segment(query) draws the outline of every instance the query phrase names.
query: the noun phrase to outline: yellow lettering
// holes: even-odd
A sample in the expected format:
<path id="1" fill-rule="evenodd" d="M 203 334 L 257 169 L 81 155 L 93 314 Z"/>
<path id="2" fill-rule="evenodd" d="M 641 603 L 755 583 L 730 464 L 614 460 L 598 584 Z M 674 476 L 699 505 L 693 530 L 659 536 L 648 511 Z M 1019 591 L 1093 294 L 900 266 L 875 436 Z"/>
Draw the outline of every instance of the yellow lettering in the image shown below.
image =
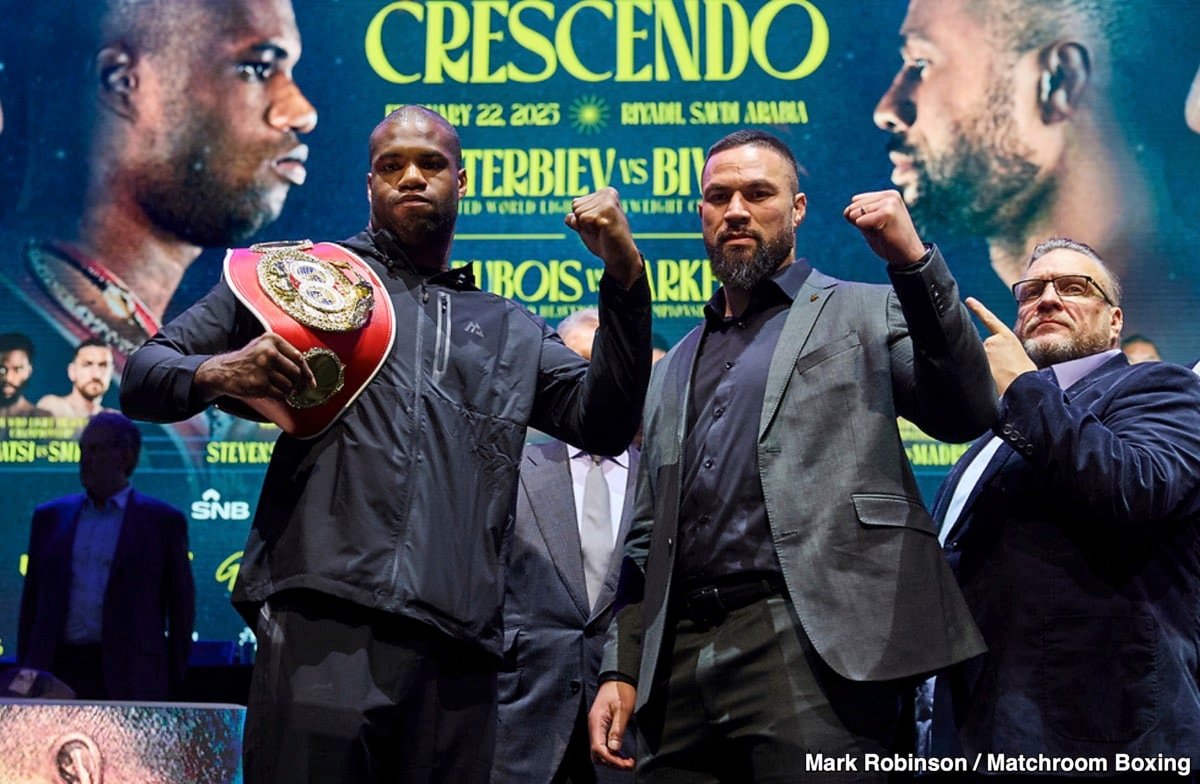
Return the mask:
<path id="1" fill-rule="evenodd" d="M 673 260 L 662 260 L 656 265 L 657 283 L 655 297 L 656 301 L 676 301 L 680 300 L 675 291 L 679 278 L 679 265 Z"/>
<path id="2" fill-rule="evenodd" d="M 576 302 L 582 297 L 583 291 L 582 283 L 577 273 L 582 270 L 582 262 L 577 259 L 566 259 L 561 262 L 559 269 L 559 275 L 558 280 L 561 293 L 558 300 L 568 302 Z"/>
<path id="3" fill-rule="evenodd" d="M 232 592 L 240 571 L 240 561 L 245 551 L 235 551 L 222 561 L 215 570 L 214 577 L 217 582 L 226 584 L 226 590 Z"/>
<path id="4" fill-rule="evenodd" d="M 421 80 L 421 74 L 403 74 L 393 67 L 384 50 L 382 36 L 383 26 L 388 16 L 394 12 L 401 11 L 409 13 L 420 23 L 424 18 L 424 9 L 420 2 L 393 2 L 380 10 L 372 19 L 367 28 L 365 43 L 365 51 L 368 63 L 379 76 L 389 82 L 401 84 L 412 83 Z"/>
<path id="5" fill-rule="evenodd" d="M 533 74 L 521 70 L 512 62 L 507 63 L 507 76 L 511 81 L 525 83 L 535 83 L 547 80 L 556 71 L 557 59 L 553 45 L 548 38 L 525 25 L 521 20 L 521 13 L 528 8 L 541 12 L 548 20 L 552 20 L 556 12 L 553 3 L 546 0 L 524 0 L 514 5 L 509 16 L 509 30 L 514 41 L 527 51 L 541 58 L 545 64 L 544 70 Z"/>
<path id="6" fill-rule="evenodd" d="M 518 264 L 513 274 L 515 292 L 517 297 L 524 301 L 537 301 L 545 299 L 550 287 L 549 275 L 540 262 L 533 260 L 525 260 Z M 536 288 L 529 292 L 525 286 L 526 275 L 532 271 L 536 273 L 537 281 Z"/>
<path id="7" fill-rule="evenodd" d="M 635 71 L 636 53 L 636 42 L 648 40 L 649 34 L 648 29 L 635 27 L 634 12 L 639 11 L 645 14 L 653 14 L 653 0 L 627 0 L 616 4 L 616 80 L 634 82 L 649 81 L 651 77 L 651 67 L 648 63 Z"/>
<path id="8" fill-rule="evenodd" d="M 444 74 L 457 82 L 466 82 L 469 74 L 469 55 L 464 53 L 456 59 L 450 57 L 450 51 L 463 46 L 470 36 L 470 19 L 467 10 L 456 1 L 432 0 L 427 5 L 429 11 L 426 35 L 426 67 L 424 82 L 438 84 L 445 82 Z M 446 37 L 446 11 L 450 18 L 450 36 Z"/>
<path id="9" fill-rule="evenodd" d="M 823 15 L 809 0 L 771 0 L 759 12 L 751 25 L 750 44 L 756 62 L 763 71 L 769 75 L 782 80 L 796 80 L 806 77 L 816 70 L 824 60 L 828 52 L 830 38 L 828 25 Z M 780 71 L 773 66 L 767 57 L 766 48 L 767 35 L 776 16 L 783 8 L 790 5 L 797 5 L 804 9 L 809 15 L 813 27 L 808 51 L 799 64 L 790 71 Z"/>
<path id="10" fill-rule="evenodd" d="M 402 0 L 385 5 L 368 23 L 365 44 L 368 63 L 381 78 L 396 84 L 453 82 L 487 84 L 508 82 L 534 83 L 549 80 L 560 68 L 582 82 L 728 81 L 741 77 L 751 60 L 768 76 L 783 80 L 797 80 L 812 74 L 827 58 L 830 37 L 828 23 L 813 0 L 770 0 L 751 15 L 738 0 L 577 0 L 559 3 L 548 0 Z M 801 60 L 793 66 L 771 62 L 768 51 L 768 40 L 788 42 L 780 50 L 800 53 Z M 393 60 L 420 51 L 424 35 L 424 70 L 410 74 Z M 807 14 L 812 29 L 808 42 L 792 43 L 799 20 L 785 11 Z M 406 24 L 387 24 L 394 14 L 404 14 Z M 542 65 L 532 71 L 522 67 L 526 60 Z M 581 41 L 606 43 L 584 48 Z M 385 42 L 384 27 L 391 32 Z"/>
<path id="11" fill-rule="evenodd" d="M 494 12 L 503 16 L 508 14 L 509 6 L 507 0 L 475 0 L 473 7 L 474 14 L 472 42 L 472 54 L 471 83 L 499 83 L 505 81 L 506 71 L 502 69 L 489 73 L 491 42 L 503 40 L 503 34 L 491 30 L 491 19 Z"/>
<path id="12" fill-rule="evenodd" d="M 599 0 L 582 0 L 569 7 L 560 20 L 556 32 L 555 42 L 561 64 L 566 71 L 579 80 L 587 82 L 599 82 L 611 78 L 612 72 L 595 73 L 586 68 L 579 59 L 574 47 L 572 26 L 576 16 L 581 9 L 591 7 L 598 11 L 606 18 L 611 20 L 613 16 L 612 3 Z"/>
<path id="13" fill-rule="evenodd" d="M 742 74 L 749 59 L 750 31 L 749 21 L 745 11 L 737 0 L 706 0 L 706 26 L 708 31 L 707 42 L 705 80 L 710 81 L 727 81 L 736 78 Z M 727 11 L 731 26 L 728 44 L 725 39 L 724 15 Z M 728 50 L 729 62 L 725 61 L 725 51 Z"/>
<path id="14" fill-rule="evenodd" d="M 489 260 L 484 263 L 488 274 L 488 290 L 504 297 L 512 297 L 514 289 L 512 277 L 513 269 L 511 262 L 504 260 Z"/>
<path id="15" fill-rule="evenodd" d="M 694 185 L 698 188 L 704 162 L 705 150 L 699 146 L 690 148 L 655 148 L 653 152 L 653 176 L 652 191 L 654 196 L 685 196 L 690 194 Z"/>
<path id="16" fill-rule="evenodd" d="M 685 0 L 684 7 L 689 21 L 690 35 L 685 34 L 673 0 L 658 0 L 655 22 L 655 40 L 656 46 L 655 81 L 669 81 L 671 77 L 664 50 L 664 40 L 670 49 L 681 79 L 685 81 L 696 81 L 700 80 L 699 47 L 700 36 L 699 25 L 699 0 Z"/>

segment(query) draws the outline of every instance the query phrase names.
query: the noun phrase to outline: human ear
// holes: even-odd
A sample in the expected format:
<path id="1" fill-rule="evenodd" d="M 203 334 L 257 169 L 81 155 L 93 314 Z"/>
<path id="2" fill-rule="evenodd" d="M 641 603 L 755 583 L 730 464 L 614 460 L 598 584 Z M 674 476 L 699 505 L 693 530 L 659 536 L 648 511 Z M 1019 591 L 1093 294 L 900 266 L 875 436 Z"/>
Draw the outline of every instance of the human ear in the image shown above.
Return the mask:
<path id="1" fill-rule="evenodd" d="M 102 784 L 103 776 L 103 761 L 98 748 L 90 736 L 79 732 L 71 732 L 60 737 L 52 744 L 53 766 L 57 780 L 65 784 Z"/>
<path id="2" fill-rule="evenodd" d="M 1090 79 L 1090 56 L 1086 47 L 1077 41 L 1057 41 L 1043 50 L 1039 59 L 1042 68 L 1039 79 L 1038 103 L 1043 122 L 1047 124 L 1069 119 L 1078 107 Z"/>
<path id="3" fill-rule="evenodd" d="M 97 53 L 94 63 L 99 84 L 101 103 L 123 117 L 133 119 L 136 114 L 133 100 L 138 84 L 135 60 L 123 46 L 109 46 L 102 49 Z"/>

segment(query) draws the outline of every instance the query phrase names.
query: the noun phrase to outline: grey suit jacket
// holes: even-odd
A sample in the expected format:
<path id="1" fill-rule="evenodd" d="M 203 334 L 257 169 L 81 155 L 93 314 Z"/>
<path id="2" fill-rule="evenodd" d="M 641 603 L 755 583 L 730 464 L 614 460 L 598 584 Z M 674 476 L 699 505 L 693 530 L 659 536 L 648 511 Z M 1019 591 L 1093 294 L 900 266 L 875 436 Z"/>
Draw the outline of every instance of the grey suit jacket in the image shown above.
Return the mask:
<path id="1" fill-rule="evenodd" d="M 614 556 L 595 608 L 589 610 L 567 445 L 558 441 L 526 446 L 522 456 L 513 541 L 509 556 L 504 609 L 504 665 L 499 676 L 499 718 L 496 761 L 492 772 L 493 783 L 532 784 L 549 781 L 560 765 L 572 732 L 594 700 L 606 631 L 610 621 L 620 562 L 620 548 L 631 522 L 638 453 L 629 449 L 629 479 Z M 600 781 L 632 781 L 628 774 L 597 768 Z"/>
<path id="2" fill-rule="evenodd" d="M 822 659 L 840 675 L 856 681 L 888 680 L 932 671 L 983 652 L 984 645 L 941 553 L 934 525 L 922 502 L 898 432 L 896 417 L 902 414 L 939 439 L 964 442 L 984 431 L 996 417 L 995 392 L 982 345 L 943 259 L 935 249 L 927 262 L 901 271 L 889 270 L 894 288 L 838 281 L 814 270 L 795 299 L 772 358 L 758 433 L 758 466 L 772 535 L 789 596 L 804 630 Z M 673 567 L 690 377 L 701 332 L 698 327 L 655 367 L 648 398 L 633 525 L 626 541 L 617 622 L 612 626 L 602 671 L 618 673 L 646 686 L 638 689 L 638 709 L 648 701 L 662 644 Z"/>

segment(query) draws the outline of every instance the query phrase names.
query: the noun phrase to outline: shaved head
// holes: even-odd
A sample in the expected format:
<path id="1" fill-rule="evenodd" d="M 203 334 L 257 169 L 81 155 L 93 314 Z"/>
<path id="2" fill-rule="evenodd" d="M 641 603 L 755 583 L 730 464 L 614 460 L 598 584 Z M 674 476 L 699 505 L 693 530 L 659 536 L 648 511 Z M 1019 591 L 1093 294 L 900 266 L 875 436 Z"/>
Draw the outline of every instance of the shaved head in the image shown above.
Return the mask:
<path id="1" fill-rule="evenodd" d="M 369 137 L 369 151 L 370 161 L 374 160 L 379 140 L 393 123 L 403 122 L 418 118 L 441 127 L 445 136 L 446 150 L 453 155 L 455 168 L 461 167 L 462 156 L 461 149 L 461 142 L 457 130 L 453 125 L 438 113 L 422 106 L 416 105 L 406 105 L 391 112 L 374 128 Z"/>

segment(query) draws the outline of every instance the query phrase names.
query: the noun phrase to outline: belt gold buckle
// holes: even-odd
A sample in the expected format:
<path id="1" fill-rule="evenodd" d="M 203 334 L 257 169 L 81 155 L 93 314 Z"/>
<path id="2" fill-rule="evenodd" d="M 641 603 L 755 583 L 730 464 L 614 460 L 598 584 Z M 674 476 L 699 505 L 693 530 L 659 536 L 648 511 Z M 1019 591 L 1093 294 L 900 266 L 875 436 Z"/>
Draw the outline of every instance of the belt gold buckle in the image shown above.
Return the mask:
<path id="1" fill-rule="evenodd" d="M 306 252 L 314 246 L 308 240 L 300 242 L 283 242 L 261 243 L 251 246 L 250 251 L 262 254 L 257 266 L 259 282 L 264 293 L 289 316 L 305 326 L 326 331 L 347 332 L 359 329 L 366 323 L 374 303 L 372 285 L 348 265 L 328 260 Z"/>

